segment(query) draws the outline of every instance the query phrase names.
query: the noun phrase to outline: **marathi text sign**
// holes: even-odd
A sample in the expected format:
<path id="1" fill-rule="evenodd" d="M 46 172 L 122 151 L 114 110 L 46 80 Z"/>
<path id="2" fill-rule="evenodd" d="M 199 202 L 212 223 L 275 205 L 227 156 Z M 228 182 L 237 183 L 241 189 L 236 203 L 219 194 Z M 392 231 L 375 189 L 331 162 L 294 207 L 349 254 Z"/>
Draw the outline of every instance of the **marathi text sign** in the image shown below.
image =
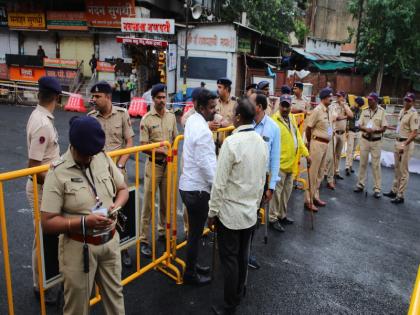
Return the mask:
<path id="1" fill-rule="evenodd" d="M 114 72 L 115 66 L 107 62 L 102 61 L 98 61 L 97 64 L 96 70 L 100 72 Z"/>
<path id="2" fill-rule="evenodd" d="M 173 19 L 154 19 L 132 18 L 121 18 L 121 31 L 124 32 L 150 33 L 153 34 L 174 34 L 175 30 L 175 23 Z"/>
<path id="3" fill-rule="evenodd" d="M 169 45 L 167 41 L 159 40 L 154 40 L 145 38 L 141 38 L 125 37 L 117 36 L 117 38 L 116 39 L 118 43 L 129 44 L 145 46 L 148 46 L 161 48 L 165 48 Z"/>
<path id="4" fill-rule="evenodd" d="M 77 60 L 69 59 L 49 58 L 44 58 L 44 66 L 47 67 L 62 68 L 73 69 L 77 69 L 78 65 L 78 64 Z"/>
<path id="5" fill-rule="evenodd" d="M 8 24 L 9 28 L 28 29 L 44 29 L 45 27 L 45 17 L 43 13 L 26 13 L 8 12 Z"/>
<path id="6" fill-rule="evenodd" d="M 131 17 L 135 16 L 135 9 L 134 0 L 86 0 L 86 16 L 88 21 L 91 26 L 96 27 L 117 28 L 121 28 L 121 17 Z"/>
<path id="7" fill-rule="evenodd" d="M 0 6 L 0 26 L 7 26 L 8 22 L 6 8 L 5 6 Z"/>
<path id="8" fill-rule="evenodd" d="M 58 11 L 47 11 L 47 29 L 58 30 L 88 30 L 85 12 Z"/>

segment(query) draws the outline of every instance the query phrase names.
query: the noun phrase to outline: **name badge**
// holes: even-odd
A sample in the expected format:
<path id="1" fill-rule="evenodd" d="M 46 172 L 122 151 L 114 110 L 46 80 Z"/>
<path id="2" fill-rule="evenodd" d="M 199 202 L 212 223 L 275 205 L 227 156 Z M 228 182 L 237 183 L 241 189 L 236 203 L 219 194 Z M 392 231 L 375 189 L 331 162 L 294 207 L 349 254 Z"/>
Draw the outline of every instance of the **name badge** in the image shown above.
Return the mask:
<path id="1" fill-rule="evenodd" d="M 81 178 L 71 178 L 71 182 L 82 183 L 83 181 L 83 179 Z"/>

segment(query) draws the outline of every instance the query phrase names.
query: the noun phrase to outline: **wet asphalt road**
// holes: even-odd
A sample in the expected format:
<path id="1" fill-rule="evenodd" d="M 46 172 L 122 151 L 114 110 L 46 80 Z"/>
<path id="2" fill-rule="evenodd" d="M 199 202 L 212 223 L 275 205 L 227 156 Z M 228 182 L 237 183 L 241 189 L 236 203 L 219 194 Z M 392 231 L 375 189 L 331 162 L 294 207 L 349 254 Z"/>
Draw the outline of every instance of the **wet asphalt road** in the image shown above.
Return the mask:
<path id="1" fill-rule="evenodd" d="M 391 205 L 386 197 L 376 201 L 369 192 L 369 197 L 351 192 L 357 176 L 353 175 L 337 183 L 338 189 L 333 192 L 324 188 L 320 195 L 329 204 L 315 215 L 315 231 L 310 230 L 310 215 L 302 208 L 303 192 L 295 190 L 290 201 L 290 216 L 295 219 L 295 224 L 286 227 L 286 233 L 280 234 L 270 230 L 268 246 L 263 243 L 263 226 L 258 229 L 253 250 L 262 266 L 261 270 L 250 270 L 247 295 L 238 310 L 238 314 L 401 314 L 407 313 L 410 298 L 420 260 L 420 228 L 420 175 L 411 176 L 405 204 L 399 206 Z M 211 314 L 210 305 L 221 302 L 223 293 L 220 268 L 218 264 L 215 282 L 206 287 L 198 288 L 177 285 L 171 280 L 157 271 L 152 271 L 124 287 L 126 314 Z M 32 294 L 31 249 L 33 231 L 31 217 L 24 191 L 25 179 L 8 182 L 5 186 L 6 209 L 16 314 L 39 314 L 39 308 Z M 26 148 L 25 127 L 32 108 L 0 105 L 0 172 L 22 168 L 26 165 Z M 61 152 L 67 147 L 68 119 L 75 114 L 58 111 L 56 115 L 56 123 L 60 138 Z M 6 314 L 7 309 L 2 256 L 0 262 L 0 314 Z M 392 169 L 383 168 L 383 189 L 388 192 L 393 176 Z M 207 244 L 202 250 L 201 263 L 211 264 L 211 245 Z M 102 305 L 92 307 L 93 314 L 103 314 Z M 138 119 L 132 122 L 136 130 L 136 143 L 138 143 Z M 48 314 L 57 314 L 56 310 L 48 306 Z"/>

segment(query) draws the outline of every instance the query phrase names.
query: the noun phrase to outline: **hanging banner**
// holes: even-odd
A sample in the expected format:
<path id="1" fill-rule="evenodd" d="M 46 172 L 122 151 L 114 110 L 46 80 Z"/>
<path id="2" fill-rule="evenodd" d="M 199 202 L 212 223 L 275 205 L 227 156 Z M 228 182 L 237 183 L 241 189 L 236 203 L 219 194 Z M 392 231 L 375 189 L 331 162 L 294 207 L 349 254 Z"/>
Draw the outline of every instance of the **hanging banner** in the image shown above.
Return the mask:
<path id="1" fill-rule="evenodd" d="M 8 24 L 9 28 L 28 29 L 45 29 L 45 17 L 43 13 L 26 13 L 8 12 Z"/>
<path id="2" fill-rule="evenodd" d="M 153 47 L 164 48 L 168 47 L 168 42 L 166 41 L 160 40 L 156 40 L 144 38 L 140 38 L 126 37 L 117 36 L 116 39 L 118 43 L 129 44 L 145 46 L 149 46 Z"/>
<path id="3" fill-rule="evenodd" d="M 60 11 L 47 11 L 47 29 L 56 30 L 82 30 L 80 31 L 88 30 L 85 12 Z"/>
<path id="4" fill-rule="evenodd" d="M 86 17 L 90 26 L 94 27 L 111 28 L 121 28 L 121 18 L 126 17 L 135 17 L 135 5 L 134 0 L 86 0 Z"/>
<path id="5" fill-rule="evenodd" d="M 6 7 L 4 6 L 0 6 L 0 26 L 7 26 L 8 22 Z"/>
<path id="6" fill-rule="evenodd" d="M 121 31 L 124 32 L 148 33 L 153 34 L 175 34 L 175 21 L 172 19 L 159 19 L 129 18 L 121 18 Z"/>
<path id="7" fill-rule="evenodd" d="M 44 67 L 62 68 L 73 69 L 77 69 L 78 67 L 78 61 L 76 60 L 70 59 L 50 58 L 44 58 Z"/>

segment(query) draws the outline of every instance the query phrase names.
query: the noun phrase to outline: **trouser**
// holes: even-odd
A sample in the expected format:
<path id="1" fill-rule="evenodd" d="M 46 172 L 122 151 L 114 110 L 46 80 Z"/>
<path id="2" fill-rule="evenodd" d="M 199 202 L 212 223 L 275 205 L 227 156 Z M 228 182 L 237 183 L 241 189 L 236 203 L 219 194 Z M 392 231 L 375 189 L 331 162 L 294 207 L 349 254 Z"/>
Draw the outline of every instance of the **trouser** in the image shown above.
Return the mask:
<path id="1" fill-rule="evenodd" d="M 183 206 L 183 218 L 184 234 L 186 235 L 188 234 L 189 224 L 187 208 L 186 207 L 184 203 Z"/>
<path id="2" fill-rule="evenodd" d="M 381 168 L 380 164 L 381 152 L 382 140 L 376 141 L 368 141 L 362 137 L 360 144 L 360 162 L 359 169 L 358 182 L 357 186 L 361 188 L 365 188 L 367 170 L 369 159 L 369 152 L 371 155 L 371 162 L 373 177 L 374 185 L 373 189 L 376 193 L 381 191 Z"/>
<path id="3" fill-rule="evenodd" d="M 34 288 L 39 289 L 38 278 L 38 263 L 36 251 L 35 227 L 35 220 L 33 220 L 34 230 L 34 235 L 32 247 L 32 264 L 33 284 Z M 34 217 L 34 190 L 33 183 L 32 181 L 28 179 L 26 185 L 26 193 L 27 199 L 32 210 L 32 213 Z M 39 184 L 37 185 L 38 193 L 38 207 L 39 211 L 41 211 L 40 207 L 41 207 L 42 196 L 43 190 L 43 186 Z"/>
<path id="4" fill-rule="evenodd" d="M 404 197 L 404 193 L 407 187 L 409 176 L 408 163 L 414 149 L 414 142 L 411 142 L 408 147 L 405 147 L 402 154 L 399 153 L 399 151 L 402 147 L 403 142 L 399 142 L 397 141 L 395 145 L 394 155 L 394 159 L 395 163 L 394 170 L 395 173 L 393 182 L 392 191 L 397 194 L 398 197 L 402 198 Z"/>
<path id="5" fill-rule="evenodd" d="M 277 182 L 271 204 L 269 217 L 269 221 L 273 223 L 279 219 L 283 219 L 287 217 L 287 205 L 291 195 L 293 187 L 293 173 L 287 173 L 280 171 L 281 181 Z"/>
<path id="6" fill-rule="evenodd" d="M 189 221 L 189 228 L 186 258 L 186 268 L 185 275 L 196 275 L 196 265 L 199 252 L 199 244 L 203 231 L 208 215 L 210 194 L 204 191 L 180 191 L 182 199 L 187 209 Z"/>
<path id="7" fill-rule="evenodd" d="M 149 243 L 148 239 L 150 232 L 150 224 L 152 213 L 152 208 L 151 204 L 152 200 L 156 196 L 152 196 L 152 162 L 147 159 L 145 167 L 144 188 L 144 198 L 141 216 L 140 229 L 140 242 Z M 166 209 L 167 205 L 166 201 L 167 183 L 167 169 L 166 165 L 160 165 L 156 163 L 155 176 L 155 193 L 159 188 L 159 202 L 160 204 L 158 216 L 158 235 L 165 235 L 165 227 Z"/>
<path id="8" fill-rule="evenodd" d="M 246 229 L 238 230 L 232 230 L 226 227 L 219 221 L 217 225 L 217 238 L 220 258 L 224 280 L 224 298 L 225 308 L 230 309 L 235 309 L 239 304 L 245 288 L 247 277 L 250 246 L 251 235 L 254 230 L 255 226 Z"/>
<path id="9" fill-rule="evenodd" d="M 71 239 L 66 235 L 60 235 L 59 246 L 59 263 L 64 282 L 64 304 L 63 315 L 87 315 L 89 312 L 89 301 L 95 281 L 98 286 L 100 291 L 105 311 L 107 315 L 125 314 L 123 291 L 121 284 L 121 263 L 119 243 L 119 235 L 117 231 L 112 239 L 103 245 L 94 245 L 88 244 L 89 250 L 89 273 L 84 273 L 83 254 L 83 243 Z"/>
<path id="10" fill-rule="evenodd" d="M 328 183 L 333 183 L 335 174 L 339 173 L 340 161 L 342 151 L 344 144 L 344 134 L 341 135 L 335 134 L 334 139 L 334 144 L 335 148 L 333 148 L 333 142 L 332 140 L 330 141 L 328 146 L 327 161 L 327 179 Z M 335 159 L 334 161 L 333 159 L 333 155 Z M 335 169 L 334 171 L 334 167 L 335 165 Z"/>
<path id="11" fill-rule="evenodd" d="M 349 130 L 347 136 L 347 140 L 346 159 L 346 163 L 345 167 L 348 168 L 352 167 L 353 164 L 355 151 L 360 138 L 360 132 L 356 132 L 352 131 Z"/>
<path id="12" fill-rule="evenodd" d="M 305 194 L 305 198 L 306 202 L 312 201 L 312 203 L 314 199 L 319 199 L 319 191 L 320 185 L 324 176 L 326 160 L 326 157 L 328 149 L 328 144 L 312 139 L 310 145 L 310 152 L 311 164 L 308 175 L 310 180 L 310 190 L 306 190 Z"/>

